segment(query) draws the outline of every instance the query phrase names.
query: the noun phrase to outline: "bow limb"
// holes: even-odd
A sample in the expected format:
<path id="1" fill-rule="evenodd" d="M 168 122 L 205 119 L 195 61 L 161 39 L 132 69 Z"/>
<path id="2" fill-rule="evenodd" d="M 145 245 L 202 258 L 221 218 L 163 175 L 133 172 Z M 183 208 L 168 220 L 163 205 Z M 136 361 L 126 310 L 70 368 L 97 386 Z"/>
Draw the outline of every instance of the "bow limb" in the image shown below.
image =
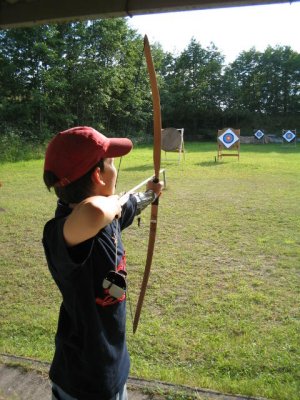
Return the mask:
<path id="1" fill-rule="evenodd" d="M 159 176 L 161 157 L 161 129 L 162 131 L 161 117 L 160 98 L 154 66 L 149 43 L 147 36 L 145 34 L 144 41 L 144 50 L 152 93 L 153 111 L 153 127 L 154 131 L 153 142 L 153 151 L 154 173 L 153 181 L 157 183 L 159 180 Z M 151 204 L 151 213 L 150 228 L 148 244 L 148 248 L 145 269 L 140 292 L 137 304 L 133 325 L 133 333 L 135 333 L 137 329 L 148 282 L 150 273 L 155 243 L 158 212 L 159 197 Z"/>

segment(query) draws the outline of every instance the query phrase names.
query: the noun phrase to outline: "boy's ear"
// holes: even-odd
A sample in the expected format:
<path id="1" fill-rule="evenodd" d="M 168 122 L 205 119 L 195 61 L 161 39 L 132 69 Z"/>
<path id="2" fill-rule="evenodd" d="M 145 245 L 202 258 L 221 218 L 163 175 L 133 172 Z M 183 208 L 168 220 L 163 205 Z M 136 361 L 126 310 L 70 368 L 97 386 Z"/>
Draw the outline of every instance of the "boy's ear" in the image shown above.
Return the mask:
<path id="1" fill-rule="evenodd" d="M 105 185 L 105 183 L 102 178 L 101 171 L 99 167 L 96 167 L 92 173 L 91 176 L 92 182 L 95 184 Z"/>

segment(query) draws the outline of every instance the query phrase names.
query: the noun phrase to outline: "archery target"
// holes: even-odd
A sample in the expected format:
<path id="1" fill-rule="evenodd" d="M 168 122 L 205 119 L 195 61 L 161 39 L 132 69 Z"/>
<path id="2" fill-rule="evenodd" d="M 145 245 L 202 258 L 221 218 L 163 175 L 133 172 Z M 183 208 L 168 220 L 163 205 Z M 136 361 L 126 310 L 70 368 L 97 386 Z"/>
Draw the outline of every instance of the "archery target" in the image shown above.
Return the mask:
<path id="1" fill-rule="evenodd" d="M 239 140 L 239 138 L 231 129 L 227 129 L 223 134 L 218 137 L 219 141 L 227 148 L 229 148 Z"/>
<path id="2" fill-rule="evenodd" d="M 257 130 L 259 131 L 256 131 L 254 135 L 257 139 L 261 139 L 264 135 L 264 134 L 261 130 Z"/>
<path id="3" fill-rule="evenodd" d="M 283 136 L 283 137 L 287 142 L 291 142 L 296 136 L 292 131 L 289 130 L 285 132 Z"/>

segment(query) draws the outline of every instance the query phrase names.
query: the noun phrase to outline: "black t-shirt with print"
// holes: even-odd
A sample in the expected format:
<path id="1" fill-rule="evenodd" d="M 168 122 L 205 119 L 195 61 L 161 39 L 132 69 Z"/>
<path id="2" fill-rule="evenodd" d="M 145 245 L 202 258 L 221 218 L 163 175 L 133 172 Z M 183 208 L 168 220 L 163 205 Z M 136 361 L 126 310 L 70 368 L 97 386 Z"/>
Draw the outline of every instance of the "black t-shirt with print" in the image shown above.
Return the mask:
<path id="1" fill-rule="evenodd" d="M 55 341 L 55 354 L 50 370 L 50 379 L 66 392 L 79 400 L 104 400 L 109 399 L 119 391 L 125 383 L 128 377 L 130 365 L 125 336 L 126 308 L 125 296 L 119 299 L 112 298 L 102 286 L 103 280 L 109 271 L 117 269 L 125 271 L 126 265 L 125 254 L 121 238 L 121 231 L 132 223 L 136 212 L 136 202 L 132 195 L 122 209 L 122 215 L 119 221 L 115 220 L 104 228 L 93 238 L 71 248 L 67 247 L 63 235 L 63 226 L 66 218 L 72 211 L 69 207 L 59 202 L 54 218 L 45 225 L 43 237 L 43 244 L 50 272 L 60 291 L 63 299 L 60 310 L 58 325 Z M 116 245 L 117 247 L 117 264 L 116 261 Z"/>

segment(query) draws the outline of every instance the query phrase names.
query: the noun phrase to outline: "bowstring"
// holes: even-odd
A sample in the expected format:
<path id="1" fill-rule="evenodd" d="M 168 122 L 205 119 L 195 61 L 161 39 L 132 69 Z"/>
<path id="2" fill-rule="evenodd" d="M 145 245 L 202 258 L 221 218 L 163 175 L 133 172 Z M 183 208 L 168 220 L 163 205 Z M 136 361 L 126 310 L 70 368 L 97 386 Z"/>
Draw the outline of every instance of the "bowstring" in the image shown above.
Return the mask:
<path id="1" fill-rule="evenodd" d="M 119 163 L 117 171 L 117 175 L 115 185 L 115 189 L 116 191 L 119 176 L 120 170 L 122 159 L 124 157 L 120 157 L 119 159 Z"/>
<path id="2" fill-rule="evenodd" d="M 142 67 L 145 44 L 143 44 L 143 46 L 139 60 L 137 73 L 134 80 L 134 93 L 136 93 L 137 87 L 140 80 L 141 69 Z M 129 283 L 127 280 L 127 287 L 126 292 L 127 290 L 127 296 L 129 307 L 130 314 L 132 325 L 134 319 L 133 315 L 132 304 L 129 292 Z M 120 170 L 122 159 L 122 157 L 120 157 L 119 163 L 117 171 L 117 176 L 115 185 L 115 189 L 117 188 L 118 178 L 119 178 Z M 132 106 L 132 111 L 133 113 L 134 109 Z M 129 125 L 127 121 L 127 123 L 127 129 Z M 117 253 L 115 256 L 117 260 Z"/>
<path id="3" fill-rule="evenodd" d="M 134 93 L 136 93 L 138 85 L 140 81 L 141 70 L 143 62 L 144 57 L 144 53 L 145 45 L 143 42 L 143 45 L 139 60 L 138 69 L 135 79 L 134 88 Z M 128 284 L 127 290 L 129 307 L 131 319 L 132 324 L 133 324 L 134 318 L 133 314 L 132 303 L 129 294 L 129 286 Z M 138 226 L 140 226 L 140 216 L 138 219 Z"/>
<path id="4" fill-rule="evenodd" d="M 136 93 L 137 87 L 140 80 L 141 69 L 143 61 L 143 57 L 145 45 L 144 43 L 143 46 L 140 57 L 139 57 L 137 73 L 134 80 L 134 93 Z M 122 159 L 124 157 L 120 157 L 117 172 L 117 176 L 115 185 L 115 189 L 117 189 L 117 185 L 120 172 L 121 165 Z M 129 125 L 129 124 L 127 121 L 127 130 Z M 132 106 L 132 111 L 133 113 L 134 109 Z"/>

